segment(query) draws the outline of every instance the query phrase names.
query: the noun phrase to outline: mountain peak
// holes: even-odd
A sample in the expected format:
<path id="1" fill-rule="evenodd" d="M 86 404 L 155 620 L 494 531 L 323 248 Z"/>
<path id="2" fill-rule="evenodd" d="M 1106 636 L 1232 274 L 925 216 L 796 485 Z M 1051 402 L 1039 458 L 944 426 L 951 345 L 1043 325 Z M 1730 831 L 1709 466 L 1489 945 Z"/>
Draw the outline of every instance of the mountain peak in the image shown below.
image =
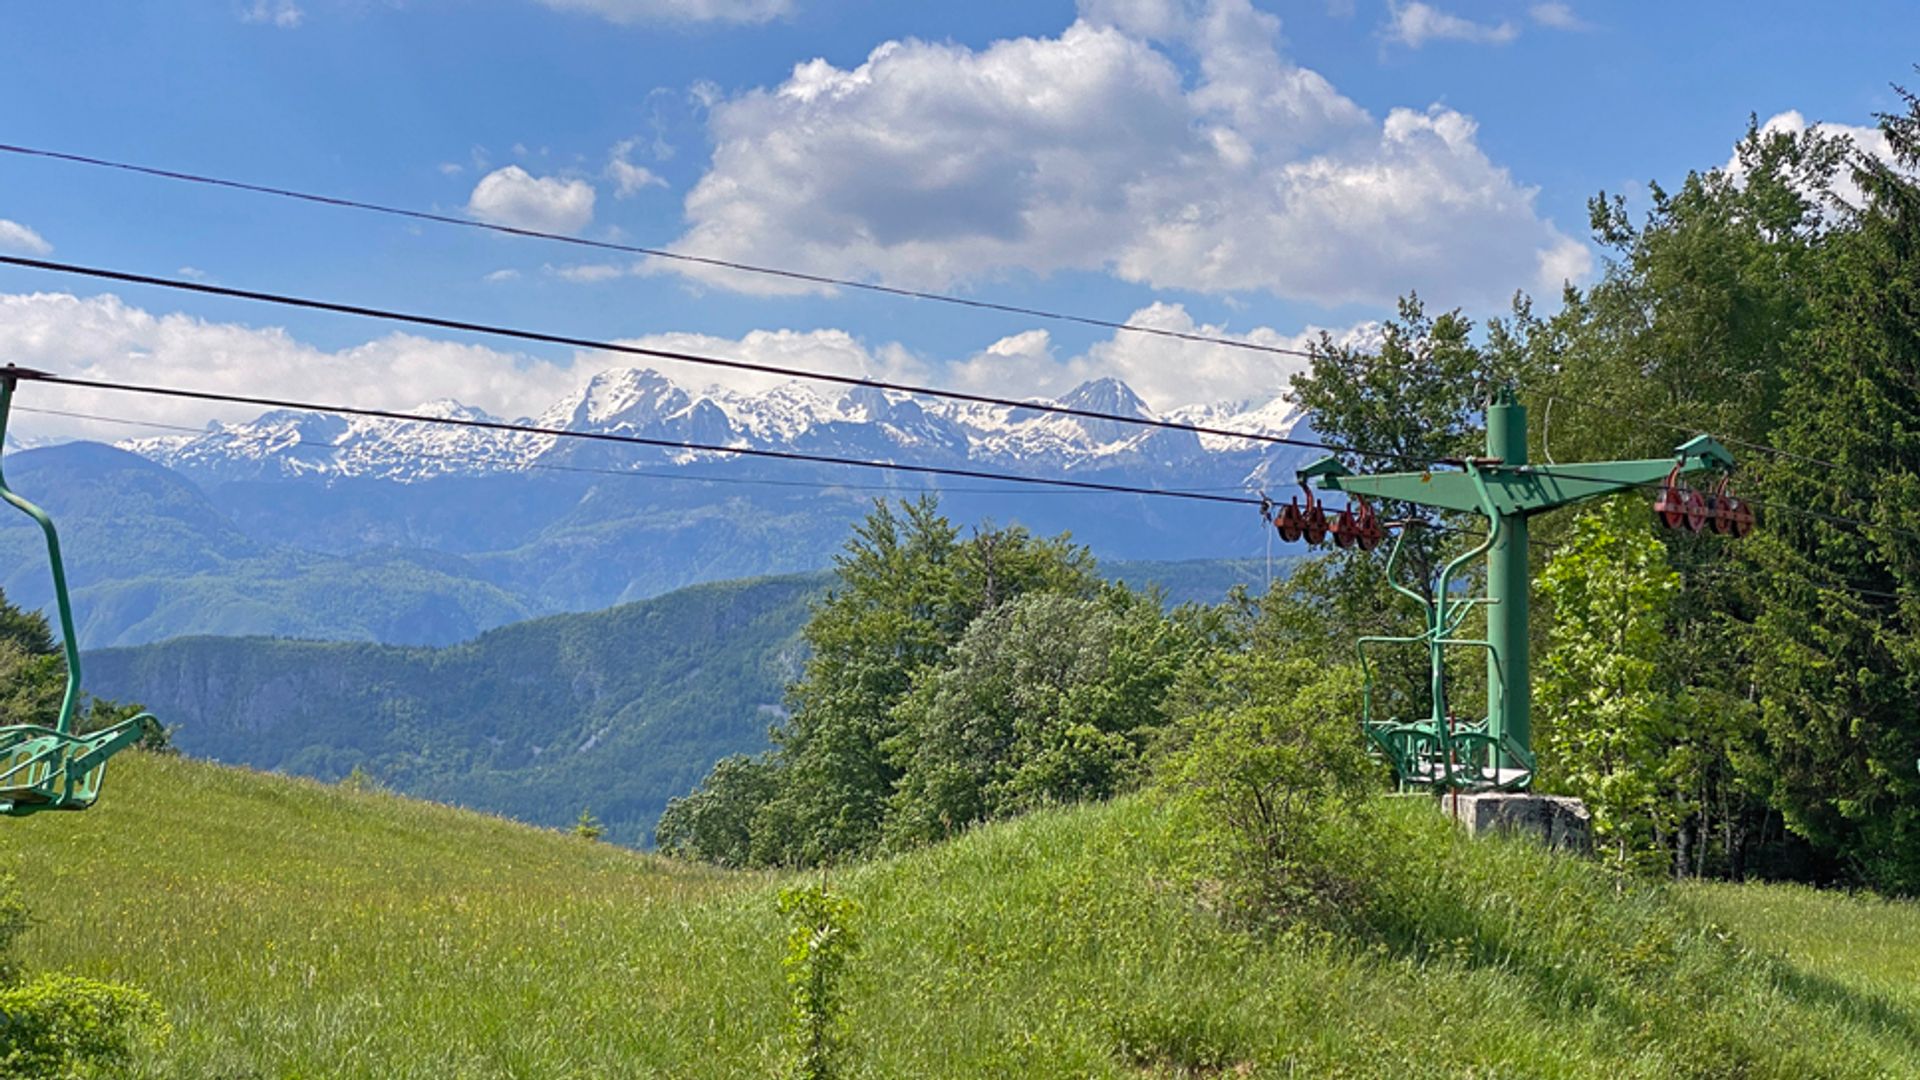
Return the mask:
<path id="1" fill-rule="evenodd" d="M 1060 404 L 1071 408 L 1131 417 L 1151 417 L 1155 414 L 1138 395 L 1122 380 L 1109 376 L 1084 382 L 1059 399 Z"/>

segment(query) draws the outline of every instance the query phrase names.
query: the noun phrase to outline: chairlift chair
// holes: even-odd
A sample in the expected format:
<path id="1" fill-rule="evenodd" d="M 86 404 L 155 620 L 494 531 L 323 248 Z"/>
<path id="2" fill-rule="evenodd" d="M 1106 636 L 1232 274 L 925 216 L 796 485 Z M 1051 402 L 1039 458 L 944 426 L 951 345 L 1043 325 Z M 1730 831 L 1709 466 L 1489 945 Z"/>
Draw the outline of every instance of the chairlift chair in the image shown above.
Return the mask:
<path id="1" fill-rule="evenodd" d="M 44 511 L 10 489 L 0 471 L 0 498 L 35 520 L 45 537 L 61 629 L 67 684 L 54 727 L 28 723 L 0 726 L 0 815 L 23 816 L 46 810 L 84 810 L 99 798 L 108 759 L 159 725 L 152 716 L 144 713 L 100 729 L 82 733 L 73 730 L 80 693 L 80 661 L 75 628 L 57 533 L 53 522 Z M 18 381 L 39 378 L 41 373 L 10 366 L 0 369 L 0 445 L 4 444 L 7 420 Z"/>

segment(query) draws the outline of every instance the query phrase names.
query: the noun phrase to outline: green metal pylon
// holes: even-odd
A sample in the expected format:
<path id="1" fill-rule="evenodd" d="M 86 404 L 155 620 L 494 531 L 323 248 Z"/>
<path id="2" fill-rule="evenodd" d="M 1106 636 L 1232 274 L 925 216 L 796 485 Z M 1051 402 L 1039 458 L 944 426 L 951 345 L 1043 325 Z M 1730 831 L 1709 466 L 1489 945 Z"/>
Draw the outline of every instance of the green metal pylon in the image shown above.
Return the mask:
<path id="1" fill-rule="evenodd" d="M 1428 632 L 1405 642 L 1424 642 L 1430 649 L 1433 683 L 1432 712 L 1424 723 L 1392 725 L 1392 739 L 1368 715 L 1369 732 L 1389 751 L 1403 782 L 1524 788 L 1532 779 L 1528 522 L 1536 514 L 1664 481 L 1671 473 L 1733 468 L 1734 458 L 1719 442 L 1703 434 L 1683 444 L 1668 458 L 1539 465 L 1528 463 L 1526 409 L 1505 391 L 1487 408 L 1487 457 L 1465 461 L 1460 471 L 1356 475 L 1331 456 L 1300 471 L 1324 490 L 1485 516 L 1489 522 L 1485 542 L 1444 567 L 1432 600 L 1396 585 L 1427 608 Z M 1477 646 L 1487 651 L 1487 709 L 1484 721 L 1461 727 L 1446 707 L 1442 650 L 1447 645 Z M 1467 561 L 1484 553 L 1488 561 L 1485 599 L 1457 601 L 1449 596 L 1452 577 Z M 1483 640 L 1452 639 L 1470 607 L 1485 606 L 1488 636 Z"/>

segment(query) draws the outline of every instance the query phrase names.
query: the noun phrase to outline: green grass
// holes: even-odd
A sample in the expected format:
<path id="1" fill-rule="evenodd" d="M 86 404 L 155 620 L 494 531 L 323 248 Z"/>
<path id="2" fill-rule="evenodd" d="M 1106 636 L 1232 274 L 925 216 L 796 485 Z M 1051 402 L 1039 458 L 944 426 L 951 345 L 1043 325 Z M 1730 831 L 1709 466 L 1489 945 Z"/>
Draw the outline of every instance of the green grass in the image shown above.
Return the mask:
<path id="1" fill-rule="evenodd" d="M 1355 846 L 1356 913 L 1342 932 L 1253 934 L 1224 927 L 1188 882 L 1186 832 L 1176 812 L 1139 797 L 978 830 L 929 851 L 836 873 L 832 882 L 861 906 L 849 995 L 854 1076 L 1201 1076 L 1760 1077 L 1920 1075 L 1915 907 L 1791 888 L 1743 886 L 1617 893 L 1591 865 L 1512 843 L 1468 843 L 1417 804 L 1387 807 L 1384 826 Z M 208 1077 L 589 1077 L 774 1075 L 780 1056 L 782 926 L 771 901 L 780 877 L 715 872 L 447 808 L 190 762 L 130 754 L 115 762 L 102 803 L 90 812 L 0 822 L 0 864 L 20 875 L 39 920 L 21 945 L 25 962 L 131 983 L 153 992 L 171 1014 L 174 1040 L 143 1057 L 141 1075 Z"/>

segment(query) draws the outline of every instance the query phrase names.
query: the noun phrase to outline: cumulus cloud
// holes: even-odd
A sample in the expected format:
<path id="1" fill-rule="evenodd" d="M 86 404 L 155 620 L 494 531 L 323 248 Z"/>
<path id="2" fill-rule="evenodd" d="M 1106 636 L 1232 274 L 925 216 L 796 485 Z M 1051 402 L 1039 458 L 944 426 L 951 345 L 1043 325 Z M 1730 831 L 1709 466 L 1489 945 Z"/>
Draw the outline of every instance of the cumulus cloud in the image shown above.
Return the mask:
<path id="1" fill-rule="evenodd" d="M 715 150 L 710 169 L 684 199 L 689 226 L 676 247 L 689 253 L 785 266 L 831 276 L 867 275 L 903 285 L 945 288 L 1010 272 L 1103 271 L 1152 286 L 1207 291 L 1261 291 L 1323 303 L 1384 302 L 1414 286 L 1444 302 L 1499 302 L 1518 286 L 1558 289 L 1547 273 L 1586 274 L 1588 251 L 1538 215 L 1534 193 L 1481 151 L 1472 119 L 1447 108 L 1395 109 L 1379 120 L 1337 91 L 1324 77 L 1279 55 L 1279 21 L 1243 0 L 1087 0 L 1081 17 L 1056 37 L 999 41 L 981 49 L 914 41 L 888 41 L 850 70 L 819 59 L 798 65 L 784 83 L 714 103 L 709 120 Z M 787 292 L 805 286 L 676 266 L 729 288 Z M 1188 80 L 1169 53 L 1190 50 L 1199 70 Z"/>
<path id="2" fill-rule="evenodd" d="M 1555 0 L 1533 4 L 1528 10 L 1529 17 L 1537 24 L 1555 29 L 1571 31 L 1582 31 L 1591 29 L 1591 25 L 1577 15 L 1569 4 Z"/>
<path id="3" fill-rule="evenodd" d="M 648 187 L 668 187 L 667 182 L 648 168 L 631 163 L 628 158 L 641 143 L 640 139 L 626 139 L 616 144 L 611 152 L 606 176 L 616 184 L 616 198 L 627 198 Z"/>
<path id="4" fill-rule="evenodd" d="M 788 14 L 792 9 L 792 0 L 540 0 L 545 6 L 557 10 L 592 14 L 618 24 L 628 25 L 652 22 L 701 22 L 760 23 Z"/>
<path id="5" fill-rule="evenodd" d="M 298 27 L 304 19 L 304 11 L 292 0 L 255 0 L 253 4 L 241 7 L 240 16 L 243 22 L 275 26 L 284 29 L 292 29 Z"/>
<path id="6" fill-rule="evenodd" d="M 283 330 L 206 321 L 180 314 L 155 315 L 108 295 L 93 297 L 41 293 L 0 295 L 0 353 L 19 365 L 87 378 L 165 384 L 239 393 L 262 393 L 371 407 L 411 409 L 424 402 L 449 397 L 507 416 L 534 414 L 576 383 L 572 367 L 478 346 L 395 333 L 344 349 L 326 350 L 298 341 Z M 199 427 L 210 419 L 247 420 L 263 411 L 251 406 L 221 406 L 130 394 L 112 395 L 48 385 L 34 388 L 31 405 Z M 34 414 L 20 418 L 38 435 L 76 436 L 111 441 L 129 437 L 129 428 Z"/>
<path id="7" fill-rule="evenodd" d="M 583 180 L 533 176 L 515 164 L 490 172 L 477 183 L 470 197 L 467 210 L 474 218 L 491 223 L 547 232 L 578 233 L 593 219 L 596 194 L 592 185 Z"/>
<path id="8" fill-rule="evenodd" d="M 1127 383 L 1152 408 L 1163 413 L 1188 405 L 1225 403 L 1262 404 L 1287 393 L 1292 375 L 1308 367 L 1304 357 L 1121 331 L 1076 355 L 1059 357 L 1048 331 L 1035 329 L 1003 338 L 948 370 L 949 384 L 979 392 L 1004 393 L 1008 387 L 1018 387 L 1018 393 L 1056 395 L 1092 378 L 1115 377 Z M 1182 304 L 1156 303 L 1134 312 L 1126 321 L 1139 326 L 1282 349 L 1305 349 L 1320 339 L 1323 327 L 1311 327 L 1289 335 L 1265 326 L 1242 332 L 1195 320 Z M 1378 324 L 1364 323 L 1354 327 L 1327 330 L 1338 343 L 1359 345 L 1377 336 Z"/>
<path id="9" fill-rule="evenodd" d="M 1892 147 L 1885 133 L 1878 128 L 1831 122 L 1809 122 L 1798 110 L 1789 110 L 1773 115 L 1760 126 L 1762 135 L 1781 133 L 1799 135 L 1811 129 L 1826 136 L 1846 139 L 1860 152 L 1890 165 L 1898 164 Z M 1835 200 L 1849 207 L 1862 207 L 1865 195 L 1853 180 L 1850 170 L 1843 166 L 1834 177 L 1829 194 Z M 1736 149 L 1722 169 L 1737 180 L 1744 177 L 1746 170 Z"/>
<path id="10" fill-rule="evenodd" d="M 52 253 L 53 247 L 42 236 L 30 227 L 8 219 L 0 218 L 0 251 L 5 251 L 30 255 L 42 256 Z"/>
<path id="11" fill-rule="evenodd" d="M 1518 37 L 1518 30 L 1512 23 L 1504 21 L 1496 24 L 1477 23 L 1440 10 L 1418 0 L 1411 2 L 1390 4 L 1390 19 L 1385 30 L 1386 39 L 1417 49 L 1431 41 L 1444 40 L 1505 45 Z"/>

